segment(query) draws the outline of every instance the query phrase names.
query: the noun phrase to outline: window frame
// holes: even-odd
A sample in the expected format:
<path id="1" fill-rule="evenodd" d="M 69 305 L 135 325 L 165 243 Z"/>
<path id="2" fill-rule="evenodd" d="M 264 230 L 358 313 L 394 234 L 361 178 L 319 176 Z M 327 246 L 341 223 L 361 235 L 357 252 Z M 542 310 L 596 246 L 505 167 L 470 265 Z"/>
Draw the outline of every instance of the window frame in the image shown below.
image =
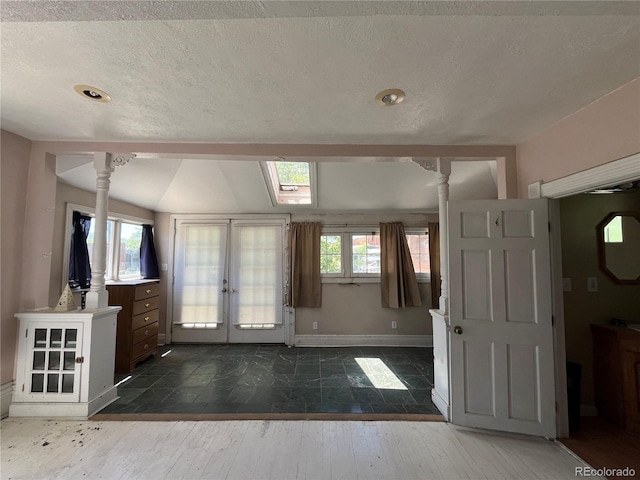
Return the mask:
<path id="1" fill-rule="evenodd" d="M 377 280 L 376 283 L 380 282 L 381 274 L 381 264 L 380 267 L 380 272 L 375 273 L 359 272 L 354 272 L 353 267 L 353 236 L 380 236 L 379 226 L 375 228 L 357 229 L 347 232 L 348 240 L 347 244 L 349 264 L 348 269 L 350 278 L 359 279 L 368 279 L 373 278 Z"/>
<path id="2" fill-rule="evenodd" d="M 329 231 L 330 229 L 323 229 L 321 232 L 321 238 L 324 236 L 333 236 L 340 237 L 340 260 L 341 272 L 325 273 L 321 272 L 321 278 L 323 282 L 325 278 L 336 278 L 340 279 L 345 277 L 344 245 L 344 236 L 343 232 L 339 231 Z M 320 253 L 322 260 L 322 249 Z"/>
<path id="3" fill-rule="evenodd" d="M 107 254 L 111 259 L 107 258 L 106 267 L 111 263 L 111 268 L 105 272 L 105 281 L 108 283 L 115 283 L 121 280 L 127 281 L 141 279 L 141 275 L 135 276 L 127 276 L 122 279 L 119 278 L 119 264 L 121 225 L 123 223 L 135 225 L 141 225 L 148 224 L 154 226 L 154 220 L 112 212 L 108 212 L 106 220 L 114 222 L 111 237 L 112 245 Z M 95 218 L 95 207 L 92 207 L 66 202 L 66 209 L 65 231 L 62 264 L 62 279 L 61 288 L 64 289 L 68 282 L 69 268 L 70 244 L 72 228 L 73 212 L 78 211 L 84 214 Z"/>
<path id="4" fill-rule="evenodd" d="M 359 273 L 353 272 L 352 236 L 357 235 L 380 235 L 380 231 L 379 226 L 365 226 L 324 227 L 321 231 L 321 236 L 341 236 L 341 257 L 342 273 L 321 273 L 321 283 L 336 283 L 340 284 L 357 283 L 380 283 L 381 279 L 381 273 Z M 410 226 L 405 228 L 405 235 L 428 235 L 428 230 L 427 226 Z M 427 273 L 415 273 L 418 283 L 431 283 L 431 272 Z"/>

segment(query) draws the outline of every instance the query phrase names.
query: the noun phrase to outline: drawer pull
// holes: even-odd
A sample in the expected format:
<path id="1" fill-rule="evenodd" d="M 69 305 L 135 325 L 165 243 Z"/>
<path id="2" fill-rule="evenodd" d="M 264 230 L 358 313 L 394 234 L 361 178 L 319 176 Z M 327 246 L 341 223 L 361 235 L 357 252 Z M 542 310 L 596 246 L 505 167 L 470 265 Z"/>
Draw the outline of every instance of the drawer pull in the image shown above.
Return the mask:
<path id="1" fill-rule="evenodd" d="M 146 351 L 149 347 L 149 345 L 147 344 L 146 345 L 145 343 L 144 348 Z"/>
<path id="2" fill-rule="evenodd" d="M 151 317 L 147 316 L 143 318 L 145 319 L 144 320 L 145 322 L 150 320 L 150 318 Z"/>
<path id="3" fill-rule="evenodd" d="M 145 303 L 145 307 L 148 308 L 150 305 L 150 303 Z"/>
<path id="4" fill-rule="evenodd" d="M 150 294 L 151 293 L 151 289 L 147 289 L 144 291 L 148 294 Z"/>
<path id="5" fill-rule="evenodd" d="M 148 337 L 149 332 L 147 329 L 144 333 L 146 337 L 147 335 Z"/>

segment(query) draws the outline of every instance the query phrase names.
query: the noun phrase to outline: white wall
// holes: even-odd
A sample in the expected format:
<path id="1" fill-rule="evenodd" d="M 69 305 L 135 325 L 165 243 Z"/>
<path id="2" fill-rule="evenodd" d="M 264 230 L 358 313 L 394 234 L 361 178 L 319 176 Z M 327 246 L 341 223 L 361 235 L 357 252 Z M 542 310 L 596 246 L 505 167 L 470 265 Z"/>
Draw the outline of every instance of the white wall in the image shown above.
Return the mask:
<path id="1" fill-rule="evenodd" d="M 520 198 L 528 198 L 528 185 L 539 180 L 546 182 L 629 156 L 640 152 L 640 77 L 603 97 L 527 140 L 517 145 L 517 162 L 518 194 Z"/>
<path id="2" fill-rule="evenodd" d="M 24 223 L 27 197 L 29 164 L 31 151 L 31 142 L 27 139 L 2 130 L 1 137 L 0 169 L 1 173 L 1 241 L 0 246 L 1 280 L 0 286 L 1 300 L 1 363 L 0 386 L 14 379 L 14 363 L 17 334 L 17 320 L 13 315 L 21 309 L 21 288 Z"/>
<path id="3" fill-rule="evenodd" d="M 431 306 L 430 293 L 430 284 L 426 283 L 419 284 L 422 306 L 403 309 L 382 308 L 380 283 L 344 284 L 323 284 L 322 293 L 322 306 L 318 308 L 296 308 L 296 334 L 311 335 L 316 334 L 327 335 L 432 335 L 432 329 L 428 310 Z M 397 328 L 392 330 L 391 321 L 397 321 Z M 318 330 L 312 330 L 313 322 L 318 322 Z"/>

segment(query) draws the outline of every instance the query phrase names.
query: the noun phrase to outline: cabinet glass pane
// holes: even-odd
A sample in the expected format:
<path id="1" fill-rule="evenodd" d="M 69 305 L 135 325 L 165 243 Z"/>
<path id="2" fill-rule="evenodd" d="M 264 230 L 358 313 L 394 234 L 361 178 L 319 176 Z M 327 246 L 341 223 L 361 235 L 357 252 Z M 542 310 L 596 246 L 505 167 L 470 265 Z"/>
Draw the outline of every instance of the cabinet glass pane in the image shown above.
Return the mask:
<path id="1" fill-rule="evenodd" d="M 58 351 L 51 351 L 49 354 L 49 359 L 48 370 L 60 370 L 60 352 Z"/>
<path id="2" fill-rule="evenodd" d="M 43 351 L 34 351 L 33 360 L 33 370 L 44 370 L 45 368 L 45 352 Z"/>
<path id="3" fill-rule="evenodd" d="M 63 369 L 66 370 L 74 370 L 75 368 L 75 352 L 64 352 L 64 365 Z"/>
<path id="4" fill-rule="evenodd" d="M 65 348 L 74 348 L 76 347 L 77 335 L 77 329 L 67 329 L 65 332 Z"/>
<path id="5" fill-rule="evenodd" d="M 61 348 L 62 344 L 62 329 L 51 329 L 50 345 L 48 345 L 52 348 Z"/>
<path id="6" fill-rule="evenodd" d="M 31 391 L 32 392 L 43 392 L 44 382 L 44 374 L 32 374 Z"/>
<path id="7" fill-rule="evenodd" d="M 47 375 L 47 392 L 50 393 L 57 393 L 59 390 L 58 386 L 59 382 L 59 374 L 51 374 L 51 373 Z"/>
<path id="8" fill-rule="evenodd" d="M 62 391 L 62 393 L 73 393 L 74 374 L 63 374 Z"/>
<path id="9" fill-rule="evenodd" d="M 46 338 L 47 330 L 45 329 L 35 329 L 34 342 L 34 347 L 37 348 L 45 348 L 46 346 Z"/>

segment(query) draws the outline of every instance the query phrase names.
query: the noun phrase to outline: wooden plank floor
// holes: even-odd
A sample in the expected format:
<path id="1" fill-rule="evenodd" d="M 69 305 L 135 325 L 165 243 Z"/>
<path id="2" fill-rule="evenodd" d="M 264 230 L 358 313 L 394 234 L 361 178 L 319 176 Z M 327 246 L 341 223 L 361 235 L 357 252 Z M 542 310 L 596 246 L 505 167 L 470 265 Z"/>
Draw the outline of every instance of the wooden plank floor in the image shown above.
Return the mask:
<path id="1" fill-rule="evenodd" d="M 640 436 L 634 436 L 598 417 L 581 417 L 581 428 L 571 434 L 570 438 L 560 439 L 563 443 L 582 459 L 597 469 L 607 468 L 616 469 L 633 468 L 640 477 Z"/>
<path id="2" fill-rule="evenodd" d="M 120 479 L 315 479 L 564 479 L 575 478 L 575 468 L 584 465 L 560 445 L 543 439 L 465 429 L 440 422 L 326 421 L 220 421 L 126 422 L 60 421 L 7 419 L 1 422 L 1 478 Z"/>

